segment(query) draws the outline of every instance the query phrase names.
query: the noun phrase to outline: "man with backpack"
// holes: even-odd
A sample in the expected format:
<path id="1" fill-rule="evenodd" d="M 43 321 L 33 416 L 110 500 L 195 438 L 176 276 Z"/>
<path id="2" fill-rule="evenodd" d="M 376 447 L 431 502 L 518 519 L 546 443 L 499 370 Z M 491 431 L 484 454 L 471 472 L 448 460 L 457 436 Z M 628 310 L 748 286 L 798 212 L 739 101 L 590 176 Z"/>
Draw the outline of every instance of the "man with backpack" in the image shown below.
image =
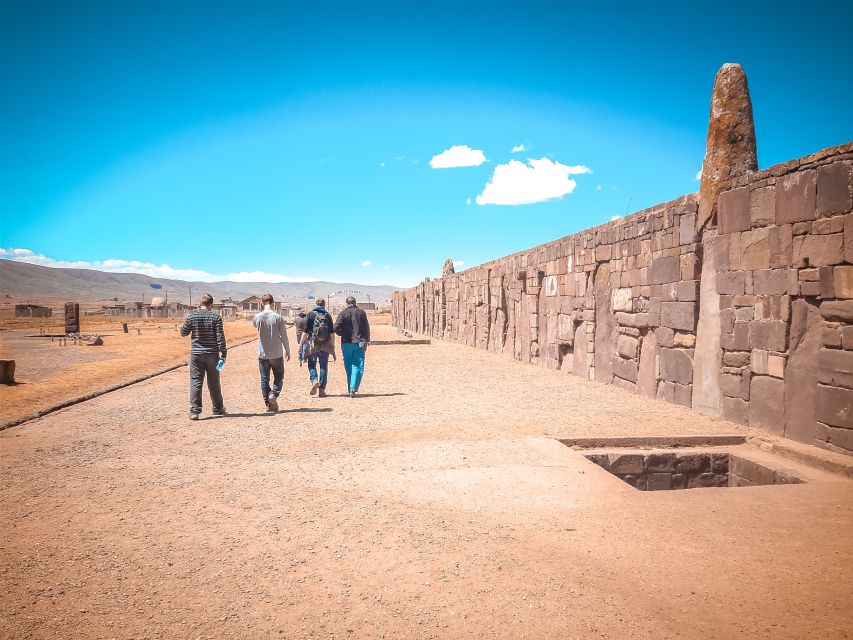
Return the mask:
<path id="1" fill-rule="evenodd" d="M 300 344 L 307 344 L 306 350 L 311 386 L 310 395 L 319 394 L 319 397 L 326 397 L 325 389 L 327 384 L 328 372 L 328 360 L 330 354 L 336 361 L 332 316 L 325 310 L 325 301 L 322 297 L 315 301 L 316 307 L 307 315 L 305 329 Z M 319 375 L 317 369 L 319 363 Z"/>
<path id="2" fill-rule="evenodd" d="M 341 346 L 348 385 L 349 396 L 354 398 L 358 390 L 363 376 L 365 356 L 370 340 L 370 328 L 366 313 L 356 305 L 356 299 L 350 295 L 346 300 L 347 308 L 340 313 L 334 327 L 335 333 L 341 337 Z"/>
<path id="3" fill-rule="evenodd" d="M 275 413 L 279 409 L 277 400 L 281 392 L 284 373 L 284 361 L 290 359 L 290 348 L 285 324 L 282 316 L 273 310 L 273 296 L 268 293 L 262 296 L 263 311 L 254 316 L 253 323 L 258 333 L 257 355 L 259 362 L 262 394 L 268 411 Z M 273 375 L 273 384 L 270 388 L 270 371 Z"/>

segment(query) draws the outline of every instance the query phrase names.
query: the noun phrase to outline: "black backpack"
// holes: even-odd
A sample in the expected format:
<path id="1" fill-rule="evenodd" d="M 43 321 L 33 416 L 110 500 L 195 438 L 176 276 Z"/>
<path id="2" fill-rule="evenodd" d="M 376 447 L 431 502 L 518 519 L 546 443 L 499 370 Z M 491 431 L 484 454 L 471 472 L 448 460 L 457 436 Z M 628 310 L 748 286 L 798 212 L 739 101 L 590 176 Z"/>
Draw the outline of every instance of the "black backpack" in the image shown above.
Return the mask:
<path id="1" fill-rule="evenodd" d="M 321 314 L 315 311 L 312 328 L 312 339 L 317 344 L 324 344 L 330 341 L 332 329 L 328 313 Z"/>

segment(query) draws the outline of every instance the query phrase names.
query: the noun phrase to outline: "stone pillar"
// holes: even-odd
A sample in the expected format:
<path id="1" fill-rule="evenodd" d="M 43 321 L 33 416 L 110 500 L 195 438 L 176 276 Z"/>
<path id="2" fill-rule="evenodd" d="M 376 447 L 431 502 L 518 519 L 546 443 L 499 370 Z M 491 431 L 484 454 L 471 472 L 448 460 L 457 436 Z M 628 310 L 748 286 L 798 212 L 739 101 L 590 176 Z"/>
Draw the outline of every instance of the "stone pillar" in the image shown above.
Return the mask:
<path id="1" fill-rule="evenodd" d="M 705 153 L 702 169 L 698 215 L 698 229 L 702 229 L 715 213 L 719 194 L 734 176 L 757 170 L 757 153 L 751 101 L 745 74 L 739 64 L 725 63 L 717 73 L 713 90 Z"/>
<path id="2" fill-rule="evenodd" d="M 746 76 L 739 64 L 725 63 L 717 73 L 712 94 L 705 155 L 702 170 L 697 224 L 702 236 L 702 263 L 693 383 L 692 405 L 694 409 L 713 416 L 720 415 L 721 394 L 720 385 L 721 364 L 719 295 L 716 289 L 716 270 L 714 266 L 714 247 L 717 231 L 709 222 L 715 219 L 718 196 L 734 177 L 757 170 L 757 152 L 751 101 Z"/>

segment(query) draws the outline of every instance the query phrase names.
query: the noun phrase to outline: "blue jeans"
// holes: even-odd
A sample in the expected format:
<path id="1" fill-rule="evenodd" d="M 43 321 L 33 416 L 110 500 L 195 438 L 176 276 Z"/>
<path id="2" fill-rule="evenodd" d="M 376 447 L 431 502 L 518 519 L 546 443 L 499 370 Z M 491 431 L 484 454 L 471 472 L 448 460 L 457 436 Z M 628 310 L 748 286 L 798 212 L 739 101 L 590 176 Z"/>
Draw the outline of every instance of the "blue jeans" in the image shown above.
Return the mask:
<path id="1" fill-rule="evenodd" d="M 317 362 L 319 359 L 319 388 L 325 389 L 327 382 L 329 353 L 320 351 L 315 355 L 309 355 L 307 359 L 309 371 L 310 379 L 313 382 L 318 379 L 317 366 Z"/>
<path id="2" fill-rule="evenodd" d="M 262 393 L 265 403 L 271 392 L 276 398 L 281 394 L 284 374 L 284 357 L 273 359 L 259 359 L 259 365 L 261 388 Z M 270 376 L 270 371 L 272 371 L 274 380 L 271 389 L 269 384 Z"/>
<path id="3" fill-rule="evenodd" d="M 365 350 L 356 343 L 342 343 L 341 346 L 344 364 L 349 390 L 358 391 L 364 372 Z"/>

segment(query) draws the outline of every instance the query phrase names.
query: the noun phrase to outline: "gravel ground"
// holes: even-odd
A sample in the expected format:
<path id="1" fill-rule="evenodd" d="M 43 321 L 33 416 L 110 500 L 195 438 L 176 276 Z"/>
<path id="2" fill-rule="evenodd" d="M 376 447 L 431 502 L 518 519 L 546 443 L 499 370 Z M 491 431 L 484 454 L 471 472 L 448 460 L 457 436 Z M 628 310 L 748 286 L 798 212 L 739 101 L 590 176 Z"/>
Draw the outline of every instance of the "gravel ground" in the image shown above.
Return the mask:
<path id="1" fill-rule="evenodd" d="M 290 361 L 279 415 L 263 414 L 253 346 L 234 348 L 223 374 L 228 417 L 203 419 L 188 422 L 188 373 L 183 368 L 0 433 L 3 479 L 0 528 L 0 638 L 462 638 L 847 638 L 853 635 L 851 612 L 853 496 L 851 481 L 813 472 L 807 485 L 639 493 L 554 439 L 559 437 L 738 433 L 738 427 L 602 385 L 457 345 L 434 343 L 428 346 L 375 346 L 369 350 L 362 397 L 346 398 L 341 363 L 333 364 L 328 398 L 308 397 L 307 371 Z M 376 327 L 377 338 L 397 335 L 390 327 Z"/>

